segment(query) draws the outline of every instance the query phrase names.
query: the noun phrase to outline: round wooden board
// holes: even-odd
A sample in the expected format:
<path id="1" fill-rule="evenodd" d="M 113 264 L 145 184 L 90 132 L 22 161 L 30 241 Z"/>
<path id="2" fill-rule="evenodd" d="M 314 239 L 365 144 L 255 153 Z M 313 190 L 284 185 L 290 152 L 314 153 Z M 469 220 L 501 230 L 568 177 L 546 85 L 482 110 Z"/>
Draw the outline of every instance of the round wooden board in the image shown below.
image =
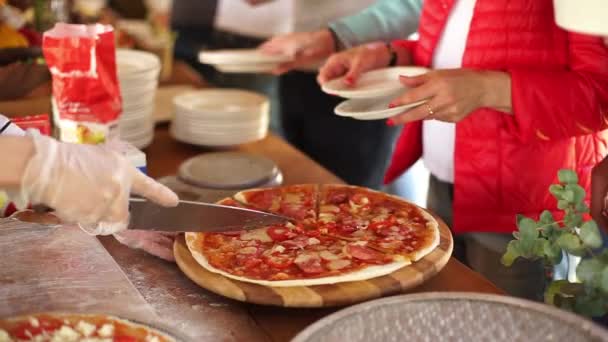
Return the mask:
<path id="1" fill-rule="evenodd" d="M 325 307 L 346 305 L 384 296 L 395 294 L 411 289 L 421 284 L 439 272 L 448 263 L 453 247 L 453 241 L 449 228 L 441 219 L 434 215 L 439 224 L 440 238 L 439 246 L 429 254 L 420 260 L 388 275 L 363 281 L 357 281 L 326 285 L 290 287 L 270 287 L 234 280 L 206 270 L 193 258 L 186 244 L 183 233 L 174 242 L 174 254 L 179 268 L 192 280 L 200 286 L 215 293 L 237 300 L 252 303 L 288 307 Z"/>

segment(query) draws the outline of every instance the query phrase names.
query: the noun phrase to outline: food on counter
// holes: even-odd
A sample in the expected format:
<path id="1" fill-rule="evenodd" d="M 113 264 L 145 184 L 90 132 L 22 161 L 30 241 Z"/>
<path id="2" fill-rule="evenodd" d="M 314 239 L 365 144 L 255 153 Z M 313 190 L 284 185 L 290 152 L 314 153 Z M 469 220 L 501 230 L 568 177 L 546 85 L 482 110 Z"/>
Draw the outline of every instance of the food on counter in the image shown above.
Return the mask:
<path id="1" fill-rule="evenodd" d="M 103 315 L 49 314 L 35 314 L 37 315 L 23 316 L 0 320 L 0 342 L 34 341 L 39 342 L 157 342 L 172 342 L 176 340 L 161 332 L 146 326 L 110 316 Z"/>
<path id="2" fill-rule="evenodd" d="M 117 73 L 115 44 L 113 27 L 106 25 L 78 25 L 58 23 L 52 29 L 44 33 L 43 53 L 52 76 L 53 86 L 53 112 L 59 132 L 59 140 L 74 143 L 100 143 L 118 133 L 118 120 L 122 109 L 121 96 Z"/>
<path id="3" fill-rule="evenodd" d="M 438 223 L 429 213 L 414 205 L 390 195 L 359 187 L 339 185 L 296 185 L 276 188 L 247 190 L 236 194 L 233 198 L 223 199 L 219 204 L 262 210 L 291 217 L 294 221 L 281 225 L 275 225 L 257 229 L 223 233 L 186 233 L 186 242 L 195 260 L 208 270 L 236 280 L 270 286 L 300 286 L 317 285 L 368 279 L 389 274 L 420 259 L 436 248 L 439 242 Z"/>

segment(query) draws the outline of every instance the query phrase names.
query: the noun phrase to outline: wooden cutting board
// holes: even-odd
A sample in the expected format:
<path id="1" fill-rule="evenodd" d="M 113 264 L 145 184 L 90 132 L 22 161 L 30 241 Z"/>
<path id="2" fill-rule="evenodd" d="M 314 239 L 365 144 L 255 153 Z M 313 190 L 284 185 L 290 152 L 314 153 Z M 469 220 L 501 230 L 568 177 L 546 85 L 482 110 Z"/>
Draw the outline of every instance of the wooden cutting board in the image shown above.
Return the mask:
<path id="1" fill-rule="evenodd" d="M 289 307 L 325 307 L 346 305 L 393 294 L 404 292 L 421 284 L 439 272 L 447 263 L 451 255 L 453 247 L 453 241 L 449 228 L 442 220 L 435 216 L 439 223 L 440 235 L 440 242 L 438 247 L 425 257 L 413 264 L 403 268 L 388 275 L 364 281 L 347 282 L 329 285 L 290 287 L 270 287 L 234 280 L 206 270 L 196 262 L 188 249 L 183 234 L 178 237 L 174 244 L 174 254 L 179 268 L 192 280 L 200 286 L 215 293 L 237 300 L 259 304 Z"/>

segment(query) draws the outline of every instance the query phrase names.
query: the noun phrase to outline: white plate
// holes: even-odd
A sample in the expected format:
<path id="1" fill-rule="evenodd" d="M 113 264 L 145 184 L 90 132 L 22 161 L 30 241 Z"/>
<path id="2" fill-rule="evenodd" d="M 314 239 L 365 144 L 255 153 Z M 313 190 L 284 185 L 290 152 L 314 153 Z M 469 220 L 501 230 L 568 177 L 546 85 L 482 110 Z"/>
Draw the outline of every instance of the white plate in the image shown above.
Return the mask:
<path id="1" fill-rule="evenodd" d="M 214 65 L 216 69 L 224 73 L 270 73 L 280 65 L 280 63 L 258 63 L 254 64 L 218 64 Z"/>
<path id="2" fill-rule="evenodd" d="M 177 127 L 171 124 L 170 133 L 173 138 L 179 141 L 190 144 L 204 146 L 231 146 L 238 145 L 255 141 L 262 139 L 266 136 L 268 130 L 262 130 L 250 135 L 242 135 L 222 137 L 214 137 L 192 136 L 184 133 Z"/>
<path id="3" fill-rule="evenodd" d="M 202 63 L 215 65 L 228 64 L 252 64 L 275 63 L 280 63 L 290 61 L 291 57 L 279 55 L 266 54 L 257 49 L 225 49 L 227 50 L 201 51 L 199 54 L 199 61 Z"/>
<path id="4" fill-rule="evenodd" d="M 427 99 L 406 105 L 392 108 L 387 107 L 394 98 L 392 97 L 384 97 L 386 98 L 374 99 L 353 99 L 344 101 L 335 108 L 335 113 L 340 116 L 349 117 L 359 120 L 374 120 L 390 118 L 427 102 Z"/>
<path id="5" fill-rule="evenodd" d="M 116 54 L 117 74 L 120 79 L 126 79 L 149 73 L 160 70 L 160 59 L 155 55 L 151 53 L 142 51 L 127 49 L 117 49 Z"/>
<path id="6" fill-rule="evenodd" d="M 403 67 L 395 67 L 380 69 L 364 73 L 353 87 L 345 84 L 343 77 L 327 82 L 322 86 L 322 90 L 326 93 L 346 98 L 356 99 L 386 97 L 384 96 L 394 95 L 407 88 L 399 82 L 399 76 L 403 75 L 408 76 L 415 76 L 423 74 L 430 70 L 422 67 L 412 67 L 407 66 Z"/>
<path id="7" fill-rule="evenodd" d="M 232 89 L 209 89 L 190 92 L 176 96 L 173 101 L 176 108 L 176 115 L 180 115 L 183 111 L 198 117 L 218 118 L 226 120 L 250 117 L 255 118 L 263 115 L 269 112 L 269 99 L 265 96 L 254 92 Z"/>

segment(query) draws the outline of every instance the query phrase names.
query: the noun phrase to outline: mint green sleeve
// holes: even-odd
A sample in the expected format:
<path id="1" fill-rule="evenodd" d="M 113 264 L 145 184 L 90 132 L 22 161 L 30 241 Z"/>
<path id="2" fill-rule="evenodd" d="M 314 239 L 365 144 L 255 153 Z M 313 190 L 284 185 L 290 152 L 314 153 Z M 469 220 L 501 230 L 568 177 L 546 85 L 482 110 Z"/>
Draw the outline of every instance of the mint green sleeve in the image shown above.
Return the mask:
<path id="1" fill-rule="evenodd" d="M 368 42 L 381 40 L 384 41 L 389 41 L 394 39 L 405 38 L 417 30 L 422 4 L 422 0 L 379 0 L 367 8 L 356 14 L 333 21 L 329 25 L 330 29 L 334 32 L 340 41 L 338 45 L 342 48 L 348 48 Z"/>

